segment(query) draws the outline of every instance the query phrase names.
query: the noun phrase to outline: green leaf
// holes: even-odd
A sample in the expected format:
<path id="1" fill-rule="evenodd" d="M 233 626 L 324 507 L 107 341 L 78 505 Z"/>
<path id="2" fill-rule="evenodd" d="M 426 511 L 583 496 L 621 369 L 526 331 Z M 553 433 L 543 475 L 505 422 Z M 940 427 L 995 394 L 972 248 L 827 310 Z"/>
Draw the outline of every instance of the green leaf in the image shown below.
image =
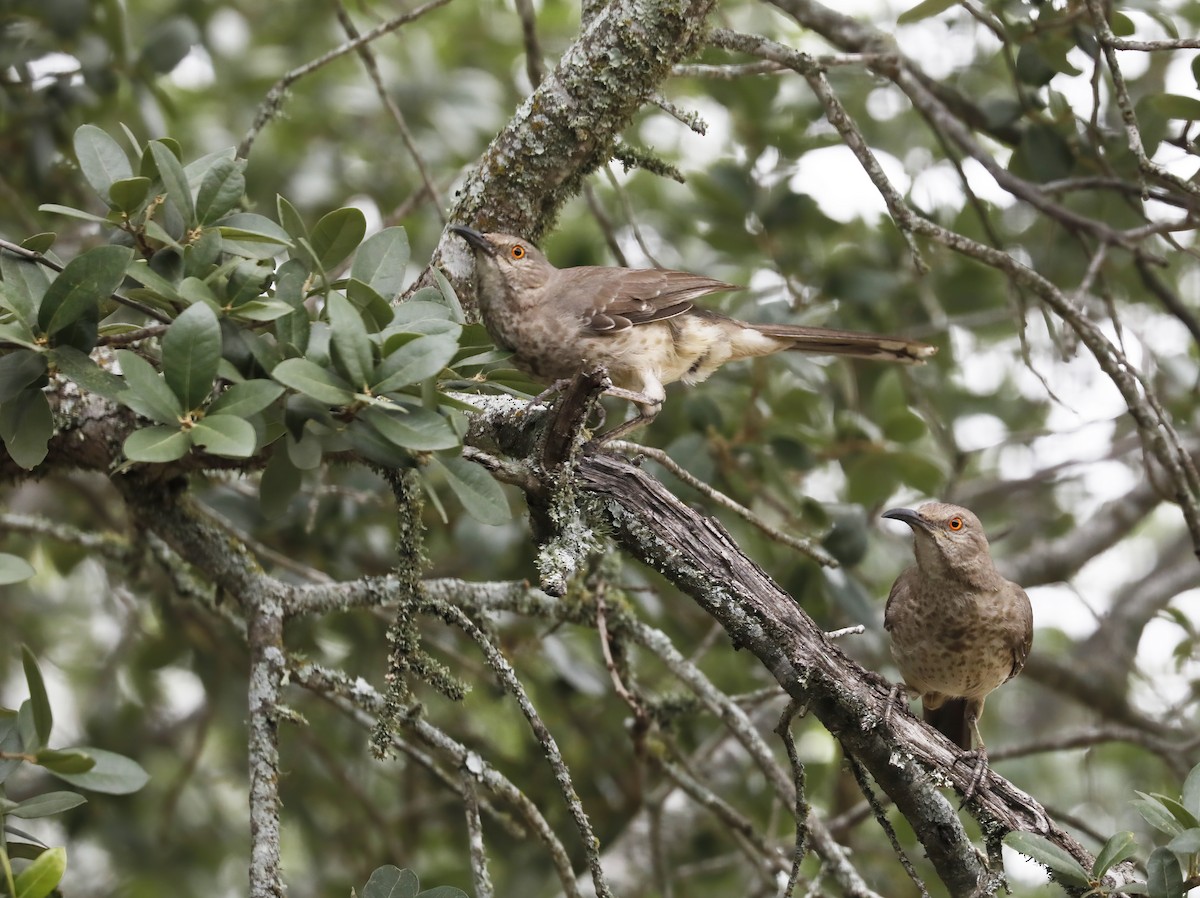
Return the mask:
<path id="1" fill-rule="evenodd" d="M 1128 830 L 1112 835 L 1097 854 L 1092 869 L 1092 874 L 1095 879 L 1100 879 L 1114 866 L 1133 856 L 1137 850 L 1137 843 L 1134 834 Z"/>
<path id="2" fill-rule="evenodd" d="M 0 406 L 0 435 L 10 456 L 20 467 L 31 470 L 44 460 L 48 451 L 48 443 L 54 432 L 53 420 L 47 397 L 39 390 L 29 390 Z"/>
<path id="3" fill-rule="evenodd" d="M 84 177 L 95 192 L 107 203 L 111 202 L 109 190 L 114 182 L 132 177 L 133 171 L 125 152 L 117 142 L 103 130 L 93 125 L 85 124 L 76 129 L 73 139 L 74 149 Z"/>
<path id="4" fill-rule="evenodd" d="M 401 303 L 395 307 L 393 326 L 400 331 L 410 330 L 408 326 L 418 322 L 430 320 L 453 321 L 453 313 L 444 303 L 437 301 L 430 301 L 419 298 L 422 294 L 436 296 L 440 295 L 437 290 L 430 288 L 423 288 L 413 298 Z"/>
<path id="5" fill-rule="evenodd" d="M 370 237 L 357 250 L 350 272 L 350 277 L 366 284 L 386 300 L 396 297 L 402 289 L 410 256 L 410 247 L 405 229 L 401 227 L 389 227 Z"/>
<path id="6" fill-rule="evenodd" d="M 191 18 L 180 15 L 171 17 L 159 23 L 147 33 L 142 48 L 139 63 L 153 73 L 164 74 L 171 72 L 201 39 L 196 25 Z"/>
<path id="7" fill-rule="evenodd" d="M 30 699 L 37 739 L 37 745 L 27 745 L 26 749 L 41 749 L 48 743 L 53 725 L 53 714 L 44 682 L 37 661 L 32 652 L 27 646 L 21 645 L 22 661 L 25 677 L 30 694 Z"/>
<path id="8" fill-rule="evenodd" d="M 1200 764 L 1196 764 L 1188 774 L 1181 791 L 1181 804 L 1195 817 L 1200 818 Z"/>
<path id="9" fill-rule="evenodd" d="M 441 372 L 451 361 L 457 350 L 457 335 L 446 334 L 421 336 L 406 343 L 388 355 L 379 366 L 377 374 L 379 379 L 371 388 L 377 394 L 387 393 L 424 380 Z"/>
<path id="10" fill-rule="evenodd" d="M 1130 17 L 1119 11 L 1113 10 L 1110 15 L 1110 25 L 1115 36 L 1120 37 L 1128 37 L 1132 35 L 1136 32 L 1136 27 L 1133 21 Z"/>
<path id="11" fill-rule="evenodd" d="M 1153 793 L 1153 798 L 1157 799 L 1174 817 L 1184 829 L 1200 828 L 1200 821 L 1193 815 L 1175 798 L 1157 793 Z"/>
<path id="12" fill-rule="evenodd" d="M 1002 841 L 1011 848 L 1045 866 L 1059 877 L 1073 884 L 1086 887 L 1089 883 L 1088 873 L 1077 860 L 1060 847 L 1040 836 L 1027 832 L 1015 831 L 1008 834 Z"/>
<path id="13" fill-rule="evenodd" d="M 419 881 L 416 875 L 407 869 L 403 870 L 388 864 L 373 871 L 362 893 L 362 898 L 416 898 L 419 890 Z"/>
<path id="14" fill-rule="evenodd" d="M 14 303 L 14 310 L 31 325 L 36 321 L 36 311 L 49 287 L 50 280 L 44 268 L 38 262 L 0 250 L 0 276 L 6 289 L 5 299 Z"/>
<path id="15" fill-rule="evenodd" d="M 132 177 L 112 182 L 109 188 L 109 193 L 113 205 L 118 209 L 127 214 L 132 214 L 137 211 L 147 197 L 151 183 L 150 178 L 140 177 Z"/>
<path id="16" fill-rule="evenodd" d="M 1138 812 L 1150 825 L 1171 837 L 1181 834 L 1186 829 L 1162 802 L 1145 793 L 1137 792 L 1141 799 L 1130 802 Z"/>
<path id="17" fill-rule="evenodd" d="M 1016 150 L 1010 159 L 1009 168 L 1014 174 L 1040 182 L 1047 182 L 1064 178 L 1071 174 L 1075 159 L 1072 149 L 1058 130 L 1048 125 L 1037 124 L 1026 129 Z"/>
<path id="18" fill-rule="evenodd" d="M 945 474 L 934 459 L 927 455 L 911 451 L 897 453 L 892 457 L 896 471 L 902 482 L 927 495 L 936 495 L 945 480 Z"/>
<path id="19" fill-rule="evenodd" d="M 66 850 L 60 846 L 44 850 L 15 880 L 16 898 L 45 898 L 53 892 L 59 884 L 65 872 L 66 862 Z"/>
<path id="20" fill-rule="evenodd" d="M 221 356 L 222 342 L 220 324 L 214 312 L 206 304 L 198 303 L 187 308 L 168 328 L 162 339 L 162 364 L 166 382 L 186 410 L 197 409 L 210 393 Z"/>
<path id="21" fill-rule="evenodd" d="M 110 219 L 68 206 L 50 203 L 39 204 L 38 211 L 61 215 L 103 225 L 110 228 L 113 223 Z"/>
<path id="22" fill-rule="evenodd" d="M 26 560 L 18 556 L 6 553 L 0 553 L 0 587 L 24 581 L 34 576 L 36 571 Z"/>
<path id="23" fill-rule="evenodd" d="M 1147 874 L 1148 895 L 1152 898 L 1184 898 L 1183 877 L 1178 860 L 1168 848 L 1159 846 L 1152 851 L 1147 861 Z"/>
<path id="24" fill-rule="evenodd" d="M 277 195 L 277 216 L 280 223 L 295 243 L 308 240 L 309 236 L 305 223 L 293 204 L 281 195 Z"/>
<path id="25" fill-rule="evenodd" d="M 48 252 L 55 242 L 58 236 L 53 232 L 42 232 L 26 238 L 19 243 L 21 247 L 30 251 L 42 254 Z"/>
<path id="26" fill-rule="evenodd" d="M 180 400 L 151 364 L 132 351 L 119 350 L 115 353 L 128 389 L 120 397 L 120 401 L 139 414 L 165 425 L 178 425 L 184 412 Z"/>
<path id="27" fill-rule="evenodd" d="M 1195 828 L 1191 828 L 1176 836 L 1168 843 L 1167 847 L 1173 852 L 1180 854 L 1195 854 L 1200 853 L 1200 829 Z"/>
<path id="28" fill-rule="evenodd" d="M 0 252 L 0 268 L 8 270 L 1 272 L 5 279 L 0 281 L 0 307 L 11 310 L 24 325 L 31 329 L 36 324 L 38 307 L 50 281 L 34 267 L 28 270 L 24 264 L 5 253 Z M 23 276 L 28 273 L 41 275 L 36 284 L 27 283 Z"/>
<path id="29" fill-rule="evenodd" d="M 126 271 L 127 276 L 149 289 L 157 297 L 170 302 L 179 302 L 181 298 L 179 291 L 172 282 L 152 268 L 147 260 L 137 259 L 128 265 Z"/>
<path id="30" fill-rule="evenodd" d="M 299 491 L 302 481 L 301 471 L 293 464 L 287 451 L 281 451 L 279 446 L 270 458 L 260 480 L 260 503 L 263 514 L 269 519 L 278 519 L 287 511 L 292 499 Z"/>
<path id="31" fill-rule="evenodd" d="M 212 414 L 206 416 L 195 424 L 191 430 L 191 441 L 211 454 L 236 458 L 247 458 L 253 454 L 257 444 L 257 435 L 253 425 L 241 418 L 223 414 Z"/>
<path id="32" fill-rule="evenodd" d="M 93 768 L 96 763 L 95 759 L 86 753 L 75 749 L 56 750 L 52 749 L 42 749 L 35 754 L 35 763 L 54 773 L 83 773 Z"/>
<path id="33" fill-rule="evenodd" d="M 0 403 L 8 402 L 46 375 L 46 355 L 30 349 L 21 349 L 0 356 Z"/>
<path id="34" fill-rule="evenodd" d="M 275 284 L 275 299 L 287 304 L 293 309 L 293 313 L 276 320 L 275 332 L 279 343 L 293 347 L 300 352 L 306 351 L 311 330 L 311 323 L 308 310 L 304 305 L 304 287 L 308 274 L 304 264 L 294 259 L 286 262 L 278 268 Z"/>
<path id="35" fill-rule="evenodd" d="M 126 439 L 123 445 L 123 452 L 129 461 L 153 463 L 164 463 L 176 460 L 187 454 L 191 445 L 188 435 L 178 428 L 158 425 L 132 432 Z"/>
<path id="36" fill-rule="evenodd" d="M 237 206 L 245 192 L 244 160 L 222 158 L 217 160 L 205 174 L 200 186 L 196 200 L 196 213 L 200 224 L 207 224 L 218 220 Z"/>
<path id="37" fill-rule="evenodd" d="M 142 788 L 149 779 L 149 775 L 137 762 L 124 756 L 105 750 L 89 747 L 78 747 L 78 751 L 86 753 L 96 760 L 96 765 L 88 771 L 77 774 L 54 773 L 58 778 L 78 787 L 106 794 L 120 795 L 133 793 Z"/>
<path id="38" fill-rule="evenodd" d="M 233 385 L 220 394 L 210 405 L 207 410 L 210 415 L 219 413 L 242 418 L 248 418 L 266 408 L 283 394 L 284 388 L 278 383 L 265 379 L 254 379 Z"/>
<path id="39" fill-rule="evenodd" d="M 341 435 L 352 450 L 363 459 L 384 468 L 412 468 L 414 461 L 411 453 L 387 439 L 363 420 L 355 419 Z"/>
<path id="40" fill-rule="evenodd" d="M 10 755 L 22 753 L 23 749 L 23 742 L 20 730 L 20 713 L 15 719 L 9 715 L 0 727 L 0 751 Z M 23 762 L 19 758 L 9 757 L 0 759 L 0 784 L 4 783 L 13 772 L 20 767 Z"/>
<path id="41" fill-rule="evenodd" d="M 290 246 L 292 242 L 291 237 L 275 222 L 257 213 L 241 212 L 228 215 L 216 222 L 215 224 L 222 236 L 242 241 L 258 241 L 285 246 Z"/>
<path id="42" fill-rule="evenodd" d="M 49 816 L 60 813 L 86 803 L 87 799 L 77 793 L 60 791 L 42 794 L 20 802 L 16 808 L 7 813 L 12 816 L 24 819 L 32 819 Z"/>
<path id="43" fill-rule="evenodd" d="M 328 297 L 326 307 L 331 329 L 332 358 L 335 364 L 356 390 L 364 391 L 373 379 L 374 371 L 372 344 L 360 314 L 351 302 L 339 293 L 333 292 Z"/>
<path id="44" fill-rule="evenodd" d="M 42 301 L 38 316 L 39 326 L 47 336 L 53 336 L 89 313 L 96 313 L 100 302 L 110 296 L 120 285 L 132 255 L 132 250 L 126 247 L 110 245 L 94 248 L 73 259 L 50 285 Z"/>
<path id="45" fill-rule="evenodd" d="M 334 406 L 347 405 L 353 401 L 355 393 L 348 383 L 336 375 L 306 359 L 295 358 L 286 360 L 277 365 L 271 372 L 271 376 L 285 386 L 325 404 Z"/>
<path id="46" fill-rule="evenodd" d="M 461 325 L 466 324 L 466 317 L 456 293 L 452 285 L 439 269 L 433 268 L 432 273 L 444 302 L 452 314 L 452 319 Z"/>
<path id="47" fill-rule="evenodd" d="M 185 251 L 183 245 L 164 226 L 153 220 L 147 220 L 144 225 L 145 236 L 153 241 L 157 241 L 180 252 Z M 177 217 L 173 207 L 161 207 L 172 210 L 168 213 L 162 213 Z"/>
<path id="48" fill-rule="evenodd" d="M 366 220 L 362 211 L 354 207 L 344 207 L 333 211 L 322 217 L 311 232 L 310 242 L 323 271 L 331 271 L 354 251 L 362 241 L 366 227 Z"/>
<path id="49" fill-rule="evenodd" d="M 1200 98 L 1176 94 L 1161 94 L 1150 97 L 1147 101 L 1151 107 L 1167 118 L 1192 121 L 1200 119 Z"/>
<path id="50" fill-rule="evenodd" d="M 468 513 L 482 523 L 493 525 L 505 524 L 511 517 L 505 496 L 499 484 L 483 468 L 460 457 L 442 458 L 435 456 L 434 461 L 442 468 L 448 484 Z"/>
<path id="51" fill-rule="evenodd" d="M 271 299 L 264 300 L 256 299 L 238 305 L 230 310 L 229 315 L 234 318 L 255 321 L 266 322 L 275 321 L 294 312 L 294 308 L 282 301 Z"/>
<path id="52" fill-rule="evenodd" d="M 187 227 L 193 227 L 197 223 L 195 207 L 188 179 L 178 157 L 162 141 L 156 140 L 149 143 L 149 148 L 168 197 L 182 216 Z"/>
<path id="53" fill-rule="evenodd" d="M 364 410 L 360 416 L 390 442 L 412 451 L 432 451 L 451 448 L 459 444 L 459 439 L 445 418 L 437 413 L 421 407 L 400 407 L 394 412 L 378 405 Z"/>
<path id="54" fill-rule="evenodd" d="M 922 0 L 922 2 L 900 14 L 896 24 L 903 25 L 914 23 L 939 14 L 956 5 L 957 0 Z"/>
<path id="55" fill-rule="evenodd" d="M 372 287 L 355 278 L 350 278 L 345 284 L 347 296 L 359 311 L 369 331 L 380 332 L 394 320 L 394 308 Z"/>

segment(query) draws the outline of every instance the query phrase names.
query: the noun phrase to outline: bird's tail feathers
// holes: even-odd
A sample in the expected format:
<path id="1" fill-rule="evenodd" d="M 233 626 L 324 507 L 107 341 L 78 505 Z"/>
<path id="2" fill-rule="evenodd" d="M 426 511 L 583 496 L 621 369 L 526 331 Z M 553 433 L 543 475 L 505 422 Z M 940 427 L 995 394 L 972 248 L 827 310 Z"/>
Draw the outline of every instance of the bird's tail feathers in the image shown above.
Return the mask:
<path id="1" fill-rule="evenodd" d="M 963 698 L 947 698 L 936 708 L 923 708 L 923 719 L 962 749 L 968 751 L 972 748 L 972 734 L 968 716 L 968 700 Z"/>
<path id="2" fill-rule="evenodd" d="M 790 349 L 807 352 L 833 354 L 860 358 L 903 362 L 913 364 L 922 363 L 937 351 L 937 347 L 918 341 L 896 336 L 846 331 L 834 329 L 782 324 L 765 325 L 761 324 L 747 324 L 754 330 L 767 337 L 790 342 Z"/>

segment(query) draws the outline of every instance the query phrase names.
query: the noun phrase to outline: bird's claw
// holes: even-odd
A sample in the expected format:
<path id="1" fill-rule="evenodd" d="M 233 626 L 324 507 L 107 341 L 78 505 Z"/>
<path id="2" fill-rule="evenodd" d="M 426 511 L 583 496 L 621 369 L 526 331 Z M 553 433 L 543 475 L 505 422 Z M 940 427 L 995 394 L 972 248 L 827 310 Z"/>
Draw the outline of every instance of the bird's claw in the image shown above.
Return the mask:
<path id="1" fill-rule="evenodd" d="M 886 705 L 883 717 L 883 724 L 886 728 L 889 725 L 891 716 L 894 709 L 897 705 L 902 703 L 904 707 L 907 707 L 907 688 L 905 684 L 901 683 L 894 683 L 891 688 L 886 701 Z"/>
<path id="2" fill-rule="evenodd" d="M 971 779 L 966 790 L 964 791 L 960 807 L 964 806 L 970 801 L 985 782 L 989 772 L 987 748 L 980 744 L 980 748 L 962 752 L 954 763 L 974 761 Z"/>

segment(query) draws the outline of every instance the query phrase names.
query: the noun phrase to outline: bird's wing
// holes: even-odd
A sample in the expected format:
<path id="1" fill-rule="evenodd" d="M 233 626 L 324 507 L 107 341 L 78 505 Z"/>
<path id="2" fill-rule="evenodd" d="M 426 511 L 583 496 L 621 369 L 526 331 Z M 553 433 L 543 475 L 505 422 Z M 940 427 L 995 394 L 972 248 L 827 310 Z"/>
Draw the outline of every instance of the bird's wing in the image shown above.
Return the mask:
<path id="1" fill-rule="evenodd" d="M 559 295 L 553 301 L 568 305 L 583 321 L 585 330 L 593 334 L 605 334 L 626 330 L 632 327 L 679 316 L 692 310 L 692 299 L 711 293 L 739 288 L 711 278 L 678 271 L 650 269 L 627 269 L 580 267 L 560 271 L 558 281 L 562 288 Z"/>
<path id="2" fill-rule="evenodd" d="M 1033 637 L 1033 618 L 1031 604 L 1025 591 L 1018 585 L 1010 581 L 1006 584 L 1013 592 L 1012 602 L 1015 612 L 1008 633 L 1013 655 L 1013 664 L 1009 679 L 1020 673 L 1024 666 L 1032 645 Z"/>
<path id="3" fill-rule="evenodd" d="M 885 606 L 884 619 L 884 629 L 890 632 L 893 626 L 893 616 L 897 604 L 905 600 L 911 588 L 909 582 L 914 575 L 916 568 L 908 568 L 899 575 L 892 586 Z"/>

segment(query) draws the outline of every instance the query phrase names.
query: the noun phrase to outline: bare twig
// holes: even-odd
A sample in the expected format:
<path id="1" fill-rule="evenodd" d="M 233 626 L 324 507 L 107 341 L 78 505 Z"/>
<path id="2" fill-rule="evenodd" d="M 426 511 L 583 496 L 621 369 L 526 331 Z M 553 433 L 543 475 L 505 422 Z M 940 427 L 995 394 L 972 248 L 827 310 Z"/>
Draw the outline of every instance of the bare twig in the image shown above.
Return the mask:
<path id="1" fill-rule="evenodd" d="M 790 535 L 773 526 L 752 511 L 693 475 L 660 449 L 621 441 L 611 441 L 608 446 L 620 452 L 633 456 L 641 455 L 652 459 L 684 483 L 746 520 L 775 541 L 801 552 L 827 567 L 838 567 L 838 562 L 822 548 L 807 539 Z"/>
<path id="2" fill-rule="evenodd" d="M 380 37 L 424 16 L 428 13 L 447 4 L 451 0 L 430 0 L 420 6 L 399 15 L 311 61 L 289 71 L 272 86 L 259 106 L 254 121 L 239 145 L 237 155 L 241 158 L 248 157 L 250 150 L 260 131 L 281 110 L 290 86 L 302 78 L 322 68 L 331 62 L 372 42 Z"/>
<path id="3" fill-rule="evenodd" d="M 414 137 L 403 114 L 385 87 L 373 52 L 367 44 L 361 43 L 356 50 L 379 97 L 392 118 L 404 144 L 420 175 L 424 189 L 424 194 L 432 199 L 436 211 L 443 226 L 447 223 L 445 205 L 438 189 L 418 148 Z M 335 11 L 344 31 L 351 40 L 358 40 L 361 36 L 345 8 L 340 1 L 335 4 Z"/>

